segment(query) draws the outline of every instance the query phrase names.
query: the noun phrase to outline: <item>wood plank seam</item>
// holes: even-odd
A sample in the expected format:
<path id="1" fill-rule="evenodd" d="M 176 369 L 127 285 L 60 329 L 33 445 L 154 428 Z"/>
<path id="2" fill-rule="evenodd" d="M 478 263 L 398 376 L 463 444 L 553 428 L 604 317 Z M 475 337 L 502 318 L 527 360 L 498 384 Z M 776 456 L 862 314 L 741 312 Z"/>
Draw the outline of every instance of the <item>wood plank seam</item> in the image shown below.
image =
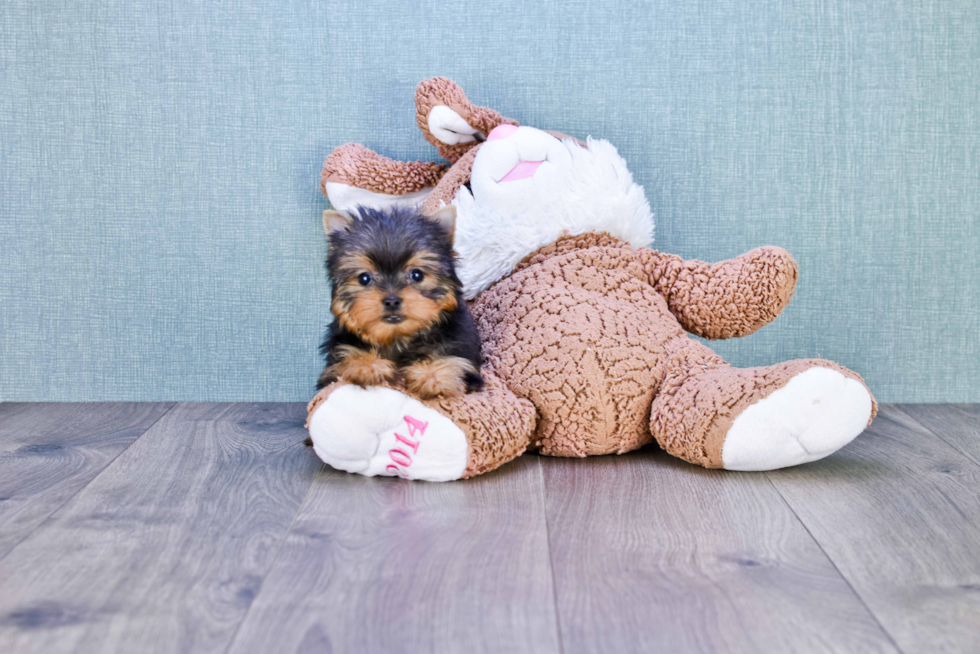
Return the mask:
<path id="1" fill-rule="evenodd" d="M 931 428 L 924 422 L 916 418 L 914 414 L 904 409 L 902 404 L 889 405 L 927 432 L 931 434 L 952 448 L 973 464 L 980 466 L 980 460 L 975 459 L 971 452 L 967 451 L 954 441 L 947 439 L 943 434 L 936 431 Z M 949 405 L 955 408 L 957 405 Z"/>
<path id="2" fill-rule="evenodd" d="M 288 536 L 286 543 L 229 651 L 460 651 L 559 652 L 553 612 L 549 562 L 541 493 L 532 486 L 541 483 L 536 459 L 528 457 L 482 478 L 451 484 L 415 483 L 394 479 L 367 479 L 326 467 Z"/>
<path id="3" fill-rule="evenodd" d="M 559 649 L 559 652 L 564 653 L 564 646 L 561 625 L 561 617 L 557 591 L 556 577 L 551 540 L 551 536 L 550 523 L 547 508 L 547 482 L 544 473 L 544 463 L 539 455 L 538 460 L 538 471 L 541 481 L 541 500 L 544 511 L 545 531 L 547 540 L 553 600 L 555 609 L 555 624 Z"/>
<path id="4" fill-rule="evenodd" d="M 796 518 L 811 539 L 861 604 L 867 611 L 882 632 L 898 652 L 905 652 L 895 640 L 890 632 L 884 626 L 879 618 L 847 577 L 840 569 L 837 564 L 830 556 L 818 539 L 813 534 L 808 526 L 782 494 L 777 485 L 773 483 L 770 475 L 768 471 L 764 474 L 769 484 L 776 492 L 782 502 Z"/>
<path id="5" fill-rule="evenodd" d="M 234 631 L 229 639 L 224 651 L 229 652 L 235 643 L 242 627 L 246 622 L 252 608 L 261 594 L 267 574 L 274 568 L 280 556 L 287 539 L 303 509 L 311 496 L 316 484 L 323 474 L 327 464 L 323 464 L 313 479 L 288 528 L 284 531 L 279 543 L 275 554 L 272 558 L 268 567 L 253 596 Z"/>
<path id="6" fill-rule="evenodd" d="M 239 625 L 285 533 L 323 466 L 302 444 L 302 404 L 178 403 L 101 476 L 58 513 L 48 528 L 18 546 L 13 557 L 0 561 L 0 578 L 5 591 L 0 596 L 0 651 L 108 651 L 130 649 L 126 643 L 139 642 L 139 649 L 166 649 L 169 642 L 182 651 L 222 651 Z M 130 430 L 131 439 L 143 430 Z"/>
<path id="7" fill-rule="evenodd" d="M 941 404 L 914 421 L 892 404 L 881 405 L 878 418 L 865 434 L 839 453 L 809 467 L 769 472 L 769 479 L 792 508 L 867 606 L 874 607 L 871 615 L 887 628 L 887 634 L 906 651 L 980 651 L 980 596 L 976 595 L 980 574 L 977 564 L 980 517 L 975 490 L 980 482 L 980 469 L 962 450 L 972 448 L 975 424 L 967 426 Z M 957 446 L 920 425 L 922 421 L 948 433 Z"/>
<path id="8" fill-rule="evenodd" d="M 117 459 L 137 442 L 155 425 L 163 418 L 171 412 L 178 402 L 171 402 L 167 408 L 134 439 L 131 443 L 121 450 L 94 476 L 86 483 L 80 487 L 53 510 L 35 527 L 28 532 L 4 553 L 0 557 L 1 561 L 17 548 L 22 543 L 34 534 L 40 531 L 51 522 L 54 516 L 80 493 L 110 468 Z"/>

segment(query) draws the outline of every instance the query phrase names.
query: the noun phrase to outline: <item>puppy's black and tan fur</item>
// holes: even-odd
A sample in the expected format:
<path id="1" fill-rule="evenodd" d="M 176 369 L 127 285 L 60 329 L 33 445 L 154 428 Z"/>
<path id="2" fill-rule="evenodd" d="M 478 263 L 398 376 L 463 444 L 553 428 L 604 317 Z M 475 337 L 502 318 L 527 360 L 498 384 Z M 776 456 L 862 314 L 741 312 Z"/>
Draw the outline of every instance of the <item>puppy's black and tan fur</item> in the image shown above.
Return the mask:
<path id="1" fill-rule="evenodd" d="M 332 284 L 332 311 L 335 316 L 320 350 L 326 357 L 326 367 L 318 382 L 318 389 L 338 380 L 365 386 L 403 381 L 408 391 L 424 399 L 459 395 L 483 388 L 479 333 L 463 299 L 460 282 L 455 272 L 452 240 L 456 208 L 448 206 L 427 217 L 414 210 L 398 209 L 387 211 L 360 208 L 355 219 L 334 211 L 324 212 L 324 226 L 329 238 L 327 268 Z"/>

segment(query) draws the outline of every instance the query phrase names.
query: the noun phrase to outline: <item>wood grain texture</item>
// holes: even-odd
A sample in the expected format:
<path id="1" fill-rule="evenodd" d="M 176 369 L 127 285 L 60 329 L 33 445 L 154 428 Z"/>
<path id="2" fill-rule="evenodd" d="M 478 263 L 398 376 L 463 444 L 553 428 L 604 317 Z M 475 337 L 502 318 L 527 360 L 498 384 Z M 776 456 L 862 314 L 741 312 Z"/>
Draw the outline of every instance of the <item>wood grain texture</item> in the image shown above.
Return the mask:
<path id="1" fill-rule="evenodd" d="M 567 652 L 656 651 L 841 651 L 980 652 L 980 465 L 976 458 L 980 406 L 884 406 L 870 429 L 840 453 L 807 466 L 760 474 L 702 470 L 657 452 L 576 460 L 526 456 L 479 479 L 443 484 L 365 478 L 325 469 L 302 442 L 303 405 L 126 404 L 44 405 L 0 404 L 0 524 L 0 602 L 0 652 L 302 651 Z"/>
<path id="2" fill-rule="evenodd" d="M 128 651 L 211 652 L 226 648 L 260 585 L 321 464 L 302 446 L 304 405 L 231 405 L 183 404 L 175 407 L 50 519 L 0 561 L 0 652 Z"/>
<path id="3" fill-rule="evenodd" d="M 171 408 L 172 403 L 40 404 L 0 404 L 0 559 L 99 473 Z"/>
<path id="4" fill-rule="evenodd" d="M 896 408 L 885 405 L 869 429 L 846 448 L 822 461 L 766 474 L 872 612 L 904 652 L 980 652 L 980 467 Z"/>
<path id="5" fill-rule="evenodd" d="M 980 404 L 909 404 L 896 407 L 968 458 L 980 466 Z"/>
<path id="6" fill-rule="evenodd" d="M 688 652 L 895 651 L 891 642 L 763 475 L 704 470 L 659 453 L 645 451 L 622 457 L 604 457 L 582 460 L 556 459 L 545 461 L 547 513 L 563 650 L 568 653 L 639 651 Z"/>
<path id="7" fill-rule="evenodd" d="M 363 477 L 324 469 L 289 534 L 281 554 L 266 579 L 230 651 L 235 652 L 331 651 L 336 652 L 556 652 L 558 648 L 539 459 L 528 455 L 495 472 L 471 480 L 441 484 Z"/>

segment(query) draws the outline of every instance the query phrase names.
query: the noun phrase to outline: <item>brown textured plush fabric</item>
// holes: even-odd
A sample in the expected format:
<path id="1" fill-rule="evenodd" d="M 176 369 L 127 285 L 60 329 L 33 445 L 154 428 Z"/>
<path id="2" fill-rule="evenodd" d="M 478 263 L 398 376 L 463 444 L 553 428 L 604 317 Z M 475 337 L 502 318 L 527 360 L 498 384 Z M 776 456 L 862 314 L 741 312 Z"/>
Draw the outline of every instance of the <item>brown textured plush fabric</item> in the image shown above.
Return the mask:
<path id="1" fill-rule="evenodd" d="M 795 263 L 779 248 L 763 248 L 716 266 L 684 261 L 646 249 L 636 249 L 603 233 L 561 239 L 529 256 L 512 274 L 481 294 L 471 306 L 483 336 L 487 366 L 519 396 L 529 399 L 539 411 L 538 425 L 530 446 L 552 456 L 579 456 L 629 452 L 656 438 L 665 450 L 690 462 L 720 468 L 722 439 L 733 419 L 746 407 L 786 384 L 796 374 L 817 364 L 860 377 L 832 363 L 805 360 L 746 370 L 733 368 L 706 347 L 688 337 L 670 306 L 670 298 L 694 298 L 707 309 L 686 320 L 708 335 L 750 333 L 786 305 L 795 282 Z M 772 267 L 778 265 L 784 278 L 773 284 Z M 672 274 L 679 268 L 699 271 L 691 274 Z M 741 298 L 738 305 L 730 306 L 730 297 Z"/>
<path id="2" fill-rule="evenodd" d="M 539 412 L 538 428 L 531 444 L 545 454 L 577 457 L 634 450 L 650 440 L 648 417 L 657 384 L 662 351 L 667 341 L 684 335 L 674 318 L 669 315 L 663 299 L 645 279 L 644 269 L 629 246 L 607 235 L 590 234 L 563 239 L 532 254 L 510 275 L 482 293 L 471 306 L 482 335 L 486 366 L 500 376 L 518 396 L 529 398 Z"/>
<path id="3" fill-rule="evenodd" d="M 480 143 L 467 152 L 455 163 L 447 174 L 443 176 L 439 183 L 426 200 L 423 209 L 423 213 L 432 213 L 444 204 L 449 205 L 455 197 L 460 186 L 469 182 L 475 158 L 480 148 Z"/>
<path id="4" fill-rule="evenodd" d="M 394 195 L 401 195 L 417 192 L 427 188 L 436 186 L 446 171 L 446 166 L 435 162 L 404 162 L 391 159 L 378 154 L 360 144 L 349 143 L 335 149 L 326 159 L 321 174 L 320 190 L 326 195 L 326 182 L 338 182 L 373 192 Z"/>
<path id="5" fill-rule="evenodd" d="M 484 372 L 485 387 L 483 391 L 449 399 L 437 399 L 426 403 L 450 418 L 465 434 L 469 443 L 469 457 L 463 478 L 469 478 L 492 470 L 520 455 L 528 448 L 530 434 L 534 432 L 536 421 L 536 411 L 531 402 L 516 396 L 494 374 Z"/>
<path id="6" fill-rule="evenodd" d="M 430 131 L 428 125 L 428 115 L 432 108 L 439 105 L 447 106 L 458 114 L 472 127 L 480 131 L 485 136 L 497 126 L 503 124 L 519 125 L 517 121 L 503 116 L 492 109 L 472 104 L 458 85 L 450 79 L 443 77 L 437 77 L 422 81 L 417 87 L 415 99 L 417 124 L 427 141 L 438 148 L 439 154 L 451 163 L 455 163 L 468 151 L 480 142 L 478 141 L 448 145 L 438 140 Z"/>
<path id="7" fill-rule="evenodd" d="M 798 275 L 796 261 L 782 248 L 767 246 L 754 249 L 734 259 L 712 264 L 642 249 L 639 254 L 650 281 L 667 301 L 670 309 L 685 330 L 708 339 L 724 339 L 748 335 L 775 319 L 790 301 Z"/>

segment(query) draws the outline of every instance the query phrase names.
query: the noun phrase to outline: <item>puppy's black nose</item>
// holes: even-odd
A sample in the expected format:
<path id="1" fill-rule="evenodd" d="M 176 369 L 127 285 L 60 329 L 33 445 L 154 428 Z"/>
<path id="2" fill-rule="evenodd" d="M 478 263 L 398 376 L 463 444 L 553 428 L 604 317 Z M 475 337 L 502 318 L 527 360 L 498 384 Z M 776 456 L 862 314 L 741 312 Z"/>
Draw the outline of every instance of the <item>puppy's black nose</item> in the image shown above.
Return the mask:
<path id="1" fill-rule="evenodd" d="M 394 311 L 400 308 L 402 301 L 400 297 L 396 295 L 389 295 L 382 301 L 384 308 L 390 311 Z"/>

